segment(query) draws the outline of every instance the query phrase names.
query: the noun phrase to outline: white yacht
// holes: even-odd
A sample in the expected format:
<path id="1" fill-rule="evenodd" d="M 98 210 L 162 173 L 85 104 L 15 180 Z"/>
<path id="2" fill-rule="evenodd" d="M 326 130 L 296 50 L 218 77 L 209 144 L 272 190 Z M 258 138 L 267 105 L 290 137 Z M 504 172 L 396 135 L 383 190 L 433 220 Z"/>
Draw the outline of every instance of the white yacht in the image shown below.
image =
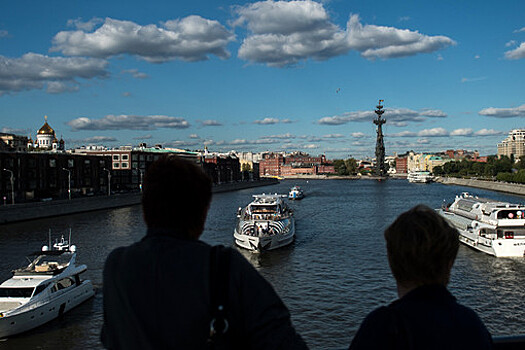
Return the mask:
<path id="1" fill-rule="evenodd" d="M 293 187 L 292 187 L 289 193 L 288 198 L 291 200 L 299 200 L 303 198 L 304 198 L 304 193 L 300 186 L 295 186 Z"/>
<path id="2" fill-rule="evenodd" d="M 465 192 L 456 197 L 453 203 L 438 210 L 439 213 L 450 222 L 453 226 L 457 228 L 460 234 L 459 238 L 461 242 L 473 248 L 497 257 L 525 257 L 525 205 L 515 204 L 476 197 Z"/>
<path id="3" fill-rule="evenodd" d="M 56 242 L 53 246 L 43 246 L 42 251 L 31 254 L 33 258 L 29 265 L 13 271 L 13 276 L 9 279 L 0 284 L 0 338 L 8 337 L 32 329 L 56 318 L 93 296 L 95 292 L 91 280 L 81 280 L 80 275 L 87 270 L 86 265 L 76 265 L 76 247 L 62 236 L 61 240 Z"/>
<path id="4" fill-rule="evenodd" d="M 409 182 L 414 183 L 428 183 L 433 182 L 434 178 L 429 171 L 411 171 L 410 173 L 409 171 L 407 178 Z"/>
<path id="5" fill-rule="evenodd" d="M 295 225 L 292 211 L 282 199 L 284 196 L 276 194 L 263 194 L 261 195 L 254 195 L 254 200 L 245 208 L 239 208 L 237 225 L 234 231 L 234 238 L 237 245 L 243 248 L 258 252 L 266 250 L 272 250 L 289 244 L 293 242 L 295 235 Z"/>

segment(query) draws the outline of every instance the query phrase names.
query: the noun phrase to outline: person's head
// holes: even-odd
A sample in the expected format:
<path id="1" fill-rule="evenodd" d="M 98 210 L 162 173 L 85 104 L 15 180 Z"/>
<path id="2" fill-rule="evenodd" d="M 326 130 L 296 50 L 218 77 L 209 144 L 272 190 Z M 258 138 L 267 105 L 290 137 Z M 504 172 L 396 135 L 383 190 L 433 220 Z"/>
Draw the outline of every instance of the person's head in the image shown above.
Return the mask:
<path id="1" fill-rule="evenodd" d="M 142 199 L 143 215 L 148 228 L 163 228 L 172 229 L 190 238 L 198 238 L 203 231 L 207 213 L 211 198 L 211 191 L 212 185 L 211 180 L 196 164 L 173 155 L 166 155 L 153 162 L 147 170 L 144 178 Z"/>
<path id="2" fill-rule="evenodd" d="M 389 263 L 393 274 L 399 286 L 410 287 L 432 284 L 448 285 L 450 272 L 459 247 L 458 231 L 447 223 L 435 210 L 423 205 L 419 205 L 401 214 L 384 232 L 386 243 Z"/>

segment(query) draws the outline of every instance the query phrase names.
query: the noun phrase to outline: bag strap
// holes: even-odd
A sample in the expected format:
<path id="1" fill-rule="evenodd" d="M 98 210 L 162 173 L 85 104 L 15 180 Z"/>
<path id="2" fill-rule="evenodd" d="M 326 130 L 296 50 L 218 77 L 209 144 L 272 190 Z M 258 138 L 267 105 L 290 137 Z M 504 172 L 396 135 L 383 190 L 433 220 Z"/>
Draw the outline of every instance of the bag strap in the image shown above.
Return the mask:
<path id="1" fill-rule="evenodd" d="M 210 254 L 210 312 L 211 316 L 209 337 L 208 342 L 210 346 L 216 345 L 228 330 L 229 326 L 226 316 L 226 312 L 228 297 L 229 278 L 230 258 L 230 251 L 227 250 L 221 245 L 211 247 Z"/>

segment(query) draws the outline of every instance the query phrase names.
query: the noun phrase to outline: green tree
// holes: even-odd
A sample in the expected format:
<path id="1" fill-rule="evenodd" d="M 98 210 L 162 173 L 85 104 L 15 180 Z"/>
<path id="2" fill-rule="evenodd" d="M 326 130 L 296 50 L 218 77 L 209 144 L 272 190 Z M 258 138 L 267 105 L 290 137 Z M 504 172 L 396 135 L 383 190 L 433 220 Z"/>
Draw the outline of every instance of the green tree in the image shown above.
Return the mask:
<path id="1" fill-rule="evenodd" d="M 350 159 L 346 159 L 344 162 L 347 172 L 349 175 L 353 175 L 357 174 L 357 169 L 358 167 L 357 160 L 353 158 L 348 158 Z"/>
<path id="2" fill-rule="evenodd" d="M 334 167 L 334 171 L 335 169 L 336 174 L 341 175 L 348 175 L 348 171 L 345 164 L 345 161 L 341 159 L 336 159 L 333 161 Z"/>

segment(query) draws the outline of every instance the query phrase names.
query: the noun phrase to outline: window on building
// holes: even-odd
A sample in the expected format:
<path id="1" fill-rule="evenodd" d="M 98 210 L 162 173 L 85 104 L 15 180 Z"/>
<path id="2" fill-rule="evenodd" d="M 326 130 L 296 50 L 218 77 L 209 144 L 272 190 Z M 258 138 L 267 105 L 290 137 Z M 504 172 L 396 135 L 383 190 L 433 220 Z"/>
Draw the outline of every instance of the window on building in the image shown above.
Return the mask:
<path id="1" fill-rule="evenodd" d="M 113 164 L 113 168 L 120 168 L 120 163 L 116 162 L 114 163 Z"/>
<path id="2" fill-rule="evenodd" d="M 127 162 L 123 162 L 122 164 L 122 168 L 128 168 L 128 163 Z"/>
<path id="3" fill-rule="evenodd" d="M 49 167 L 54 168 L 56 167 L 56 159 L 49 159 Z"/>
<path id="4" fill-rule="evenodd" d="M 74 167 L 74 159 L 68 159 L 68 167 L 70 168 Z"/>
<path id="5" fill-rule="evenodd" d="M 122 160 L 128 160 L 128 156 L 129 155 L 126 154 L 122 155 Z"/>

